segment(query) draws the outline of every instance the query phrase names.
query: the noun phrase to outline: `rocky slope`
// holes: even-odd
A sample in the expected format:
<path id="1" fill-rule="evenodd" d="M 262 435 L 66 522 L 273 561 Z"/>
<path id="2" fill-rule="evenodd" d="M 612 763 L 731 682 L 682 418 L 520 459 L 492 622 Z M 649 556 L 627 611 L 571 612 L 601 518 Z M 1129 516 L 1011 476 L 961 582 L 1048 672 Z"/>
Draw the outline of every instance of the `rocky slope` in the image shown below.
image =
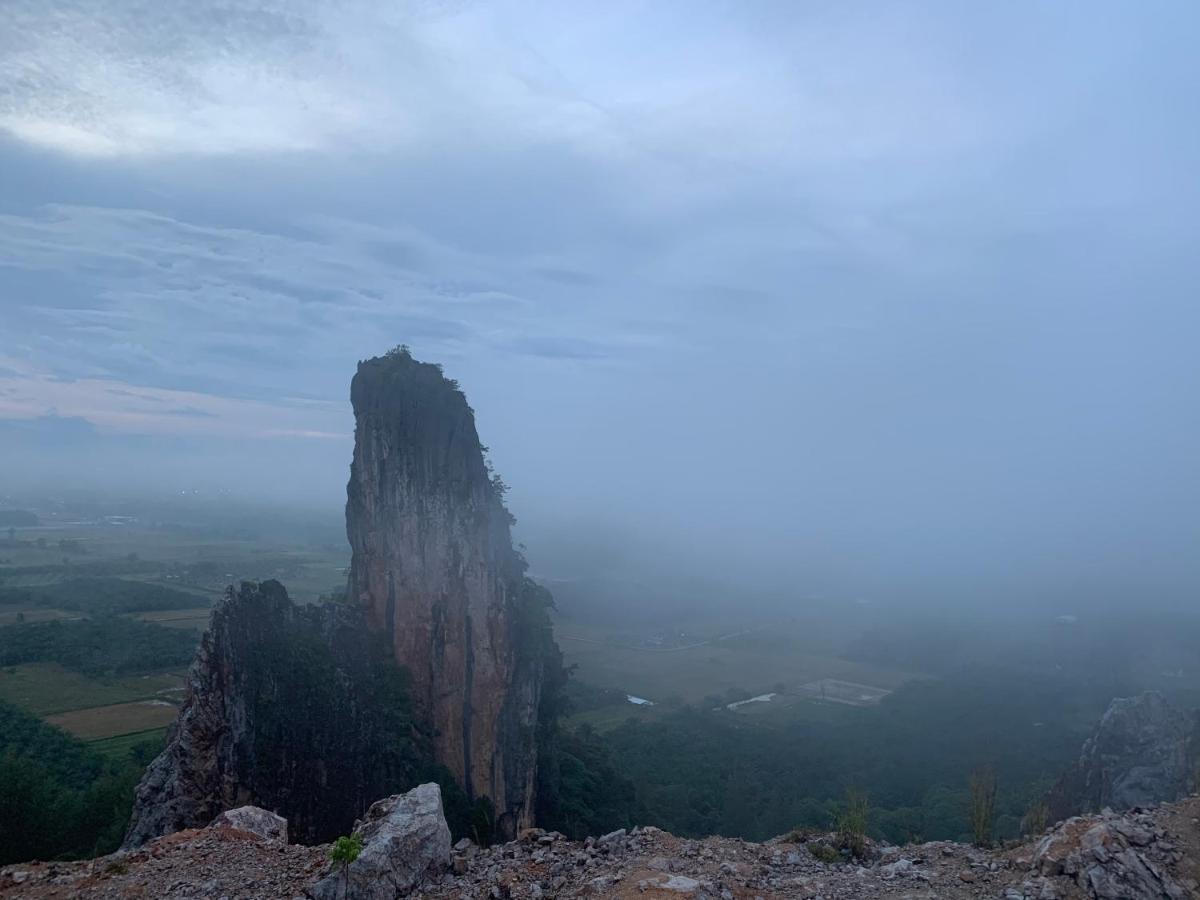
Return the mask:
<path id="1" fill-rule="evenodd" d="M 536 777 L 535 732 L 543 673 L 533 642 L 522 638 L 522 605 L 525 601 L 524 563 L 511 545 L 510 517 L 502 502 L 502 490 L 488 472 L 471 410 L 459 389 L 434 365 L 417 362 L 403 349 L 359 364 L 350 393 L 356 420 L 355 446 L 345 515 L 352 554 L 349 599 L 366 610 L 373 625 L 388 635 L 396 660 L 410 672 L 417 716 L 431 728 L 434 759 L 452 772 L 472 801 L 487 797 L 494 805 L 499 833 L 511 835 L 531 823 Z"/>
<path id="2" fill-rule="evenodd" d="M 1196 782 L 1200 764 L 1200 714 L 1175 708 L 1158 692 L 1148 692 L 1138 696 L 1114 700 L 1083 748 L 1079 759 L 1058 781 L 1046 797 L 1051 821 L 1086 812 L 1094 812 L 1107 807 L 1122 809 L 1177 799 L 1200 787 Z"/>
<path id="3" fill-rule="evenodd" d="M 311 843 L 345 833 L 372 801 L 413 783 L 415 750 L 401 675 L 384 648 L 376 645 L 358 610 L 343 604 L 297 607 L 280 584 L 270 581 L 231 589 L 216 607 L 187 680 L 185 701 L 162 753 L 153 761 L 138 787 L 126 847 L 178 830 L 206 826 L 219 812 L 248 803 L 276 811 L 289 819 L 293 839 Z"/>
<path id="4" fill-rule="evenodd" d="M 536 829 L 524 832 L 520 840 L 483 849 L 461 841 L 450 854 L 443 823 L 431 822 L 428 809 L 419 809 L 408 826 L 393 817 L 416 793 L 391 799 L 359 825 L 361 832 L 383 837 L 363 853 L 394 847 L 394 861 L 374 859 L 368 868 L 413 886 L 407 896 L 429 900 L 596 897 L 647 900 L 781 900 L 795 898 L 906 900 L 1084 900 L 1184 900 L 1200 896 L 1200 797 L 1151 809 L 1070 819 L 1023 846 L 993 852 L 948 842 L 892 847 L 870 847 L 870 860 L 823 862 L 833 836 L 791 836 L 762 844 L 719 838 L 684 840 L 649 827 L 577 843 Z M 253 816 L 239 816 L 200 830 L 188 830 L 156 840 L 130 853 L 77 863 L 32 863 L 0 869 L 0 898 L 214 898 L 393 897 L 395 891 L 375 892 L 384 879 L 361 879 L 363 893 L 340 891 L 336 885 L 356 883 L 329 863 L 326 847 L 282 844 L 272 822 L 259 829 Z"/>

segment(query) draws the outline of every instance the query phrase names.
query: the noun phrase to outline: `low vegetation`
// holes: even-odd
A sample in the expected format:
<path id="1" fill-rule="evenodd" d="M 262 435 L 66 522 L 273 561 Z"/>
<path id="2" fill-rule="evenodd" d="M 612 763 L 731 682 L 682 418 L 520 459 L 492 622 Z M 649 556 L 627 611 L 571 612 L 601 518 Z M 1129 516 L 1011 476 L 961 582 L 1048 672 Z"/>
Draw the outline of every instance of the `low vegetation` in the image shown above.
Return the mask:
<path id="1" fill-rule="evenodd" d="M 836 819 L 836 834 L 839 848 L 855 859 L 861 859 L 865 857 L 869 809 L 868 794 L 856 787 L 852 787 L 847 790 L 846 802 Z"/>
<path id="2" fill-rule="evenodd" d="M 989 767 L 984 767 L 972 773 L 969 784 L 970 788 L 970 818 L 973 842 L 977 846 L 985 848 L 992 846 L 997 792 L 997 781 L 994 771 Z"/>
<path id="3" fill-rule="evenodd" d="M 363 841 L 361 835 L 354 833 L 338 837 L 331 845 L 329 855 L 331 862 L 338 868 L 341 879 L 345 882 L 349 865 L 357 860 L 363 848 Z"/>

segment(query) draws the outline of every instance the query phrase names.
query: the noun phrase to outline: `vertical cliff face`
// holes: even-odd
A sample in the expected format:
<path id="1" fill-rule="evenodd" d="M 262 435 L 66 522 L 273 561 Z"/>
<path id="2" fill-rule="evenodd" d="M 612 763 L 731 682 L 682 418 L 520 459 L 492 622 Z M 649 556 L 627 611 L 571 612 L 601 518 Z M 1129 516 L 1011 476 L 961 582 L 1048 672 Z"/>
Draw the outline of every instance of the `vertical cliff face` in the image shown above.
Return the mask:
<path id="1" fill-rule="evenodd" d="M 420 756 L 409 716 L 403 675 L 369 629 L 360 610 L 340 603 L 297 608 L 279 583 L 271 581 L 231 589 L 215 609 L 188 677 L 184 704 L 163 752 L 153 761 L 138 787 L 125 846 L 137 846 L 151 838 L 189 827 L 204 827 L 223 810 L 250 804 L 272 810 L 287 818 L 292 839 L 312 844 L 345 833 L 373 801 L 411 785 Z"/>
<path id="2" fill-rule="evenodd" d="M 533 636 L 523 634 L 523 610 L 530 588 L 523 575 L 524 563 L 511 545 L 509 514 L 485 463 L 472 412 L 460 390 L 436 366 L 415 361 L 404 349 L 359 364 L 350 392 L 357 426 L 346 513 L 352 556 L 349 599 L 365 611 L 374 628 L 386 634 L 397 662 L 408 670 L 416 715 L 430 728 L 434 758 L 452 772 L 472 800 L 487 798 L 494 804 L 500 832 L 510 834 L 531 822 L 536 768 L 535 735 L 542 674 Z"/>

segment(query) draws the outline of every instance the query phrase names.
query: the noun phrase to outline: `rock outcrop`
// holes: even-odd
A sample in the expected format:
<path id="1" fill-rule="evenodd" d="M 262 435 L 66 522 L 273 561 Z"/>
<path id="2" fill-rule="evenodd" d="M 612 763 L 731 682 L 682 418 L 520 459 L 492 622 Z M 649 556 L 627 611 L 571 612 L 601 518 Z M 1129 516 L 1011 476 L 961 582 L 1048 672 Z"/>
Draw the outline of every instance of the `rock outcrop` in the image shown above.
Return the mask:
<path id="1" fill-rule="evenodd" d="M 1200 757 L 1200 716 L 1174 708 L 1159 692 L 1148 692 L 1136 697 L 1115 699 L 1102 718 L 1093 735 L 1084 743 L 1079 760 L 1058 781 L 1046 797 L 1051 821 L 1058 821 L 1078 813 L 1096 812 L 1107 807 L 1120 810 L 1179 799 L 1198 786 L 1194 784 Z"/>
<path id="2" fill-rule="evenodd" d="M 1062 823 L 1045 836 L 1034 848 L 1031 863 L 1033 869 L 1045 876 L 1068 876 L 1090 897 L 1106 900 L 1186 900 L 1195 896 L 1196 883 L 1185 876 L 1178 878 L 1172 872 L 1172 865 L 1182 861 L 1183 848 L 1168 838 L 1167 833 L 1149 812 L 1137 812 L 1123 815 L 1108 811 L 1100 816 L 1073 818 Z"/>
<path id="3" fill-rule="evenodd" d="M 434 759 L 454 774 L 471 801 L 491 801 L 499 834 L 510 835 L 531 823 L 536 775 L 536 725 L 542 678 L 538 634 L 530 634 L 530 586 L 524 576 L 524 562 L 511 544 L 511 518 L 502 501 L 503 486 L 489 472 L 467 399 L 437 366 L 418 362 L 403 348 L 359 364 L 350 392 L 357 426 L 346 510 L 347 531 L 353 554 L 348 599 L 365 610 L 374 627 L 386 634 L 396 659 L 410 673 L 415 712 L 431 733 Z"/>
<path id="4" fill-rule="evenodd" d="M 272 812 L 253 806 L 243 806 L 223 812 L 214 819 L 213 825 L 226 826 L 259 836 L 265 840 L 288 844 L 288 828 L 286 819 Z"/>
<path id="5" fill-rule="evenodd" d="M 362 842 L 362 848 L 357 858 L 343 870 L 336 870 L 314 885 L 309 894 L 316 900 L 390 900 L 406 894 L 425 880 L 437 879 L 450 865 L 450 832 L 443 813 L 440 790 L 437 784 L 426 783 L 404 794 L 386 798 L 373 804 L 363 819 L 355 825 L 353 832 Z"/>
<path id="6" fill-rule="evenodd" d="M 365 624 L 360 611 L 344 604 L 297 607 L 279 583 L 270 581 L 229 590 L 214 612 L 188 676 L 184 703 L 161 754 L 152 762 L 138 787 L 125 845 L 130 848 L 169 832 L 206 826 L 221 812 L 249 804 L 280 813 L 289 820 L 292 839 L 312 844 L 345 833 L 375 798 L 406 788 L 415 780 L 416 745 L 407 713 L 403 675 Z"/>
<path id="7" fill-rule="evenodd" d="M 762 844 L 727 838 L 683 839 L 651 827 L 623 830 L 583 842 L 569 841 L 559 834 L 530 828 L 516 841 L 482 849 L 463 839 L 449 853 L 450 869 L 444 869 L 448 841 L 428 802 L 418 803 L 421 838 L 412 850 L 415 868 L 430 859 L 407 893 L 395 893 L 395 883 L 380 883 L 384 893 L 364 896 L 408 896 L 417 900 L 614 898 L 620 900 L 908 900 L 1178 900 L 1200 897 L 1200 797 L 1146 811 L 1075 818 L 1020 847 L 992 851 L 949 841 L 873 848 L 872 860 L 861 862 L 827 855 L 836 835 L 790 835 Z M 185 831 L 155 840 L 141 849 L 91 861 L 23 864 L 0 869 L 0 898 L 116 900 L 126 898 L 254 897 L 258 900 L 290 900 L 318 893 L 316 887 L 340 874 L 326 847 L 283 845 L 219 822 L 206 829 Z M 389 798 L 389 810 L 376 817 L 378 836 L 385 833 L 403 805 L 402 798 Z"/>

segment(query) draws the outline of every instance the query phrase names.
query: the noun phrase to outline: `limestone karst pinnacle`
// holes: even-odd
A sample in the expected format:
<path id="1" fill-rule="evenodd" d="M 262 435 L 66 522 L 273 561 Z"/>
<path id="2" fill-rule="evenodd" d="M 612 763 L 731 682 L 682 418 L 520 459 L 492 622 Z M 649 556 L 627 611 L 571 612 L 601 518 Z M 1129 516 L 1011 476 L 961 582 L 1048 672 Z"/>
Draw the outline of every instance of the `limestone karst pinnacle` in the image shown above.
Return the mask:
<path id="1" fill-rule="evenodd" d="M 360 363 L 350 391 L 357 426 L 346 509 L 347 534 L 352 548 L 349 601 L 365 609 L 371 623 L 387 634 L 397 661 L 409 671 L 416 714 L 431 727 L 434 759 L 452 772 L 472 800 L 489 799 L 494 806 L 499 832 L 511 834 L 531 822 L 536 766 L 535 735 L 542 669 L 530 636 L 521 634 L 523 603 L 527 602 L 523 559 L 512 549 L 509 514 L 483 456 L 471 408 L 455 383 L 445 378 L 439 366 L 416 361 L 405 349 Z"/>
<path id="2" fill-rule="evenodd" d="M 509 514 L 483 456 L 470 406 L 437 366 L 418 362 L 405 351 L 362 362 L 351 386 L 357 435 L 345 514 L 353 561 L 346 601 L 297 607 L 278 582 L 245 583 L 217 605 L 189 676 L 184 705 L 161 753 L 139 784 L 125 845 L 134 846 L 171 831 L 207 825 L 221 811 L 250 803 L 283 814 L 301 842 L 327 840 L 347 830 L 375 799 L 411 787 L 419 772 L 429 775 L 436 763 L 452 775 L 474 810 L 493 817 L 496 834 L 509 837 L 532 820 L 537 769 L 537 726 L 546 645 L 552 646 L 543 592 L 526 579 L 524 561 L 511 545 Z"/>

